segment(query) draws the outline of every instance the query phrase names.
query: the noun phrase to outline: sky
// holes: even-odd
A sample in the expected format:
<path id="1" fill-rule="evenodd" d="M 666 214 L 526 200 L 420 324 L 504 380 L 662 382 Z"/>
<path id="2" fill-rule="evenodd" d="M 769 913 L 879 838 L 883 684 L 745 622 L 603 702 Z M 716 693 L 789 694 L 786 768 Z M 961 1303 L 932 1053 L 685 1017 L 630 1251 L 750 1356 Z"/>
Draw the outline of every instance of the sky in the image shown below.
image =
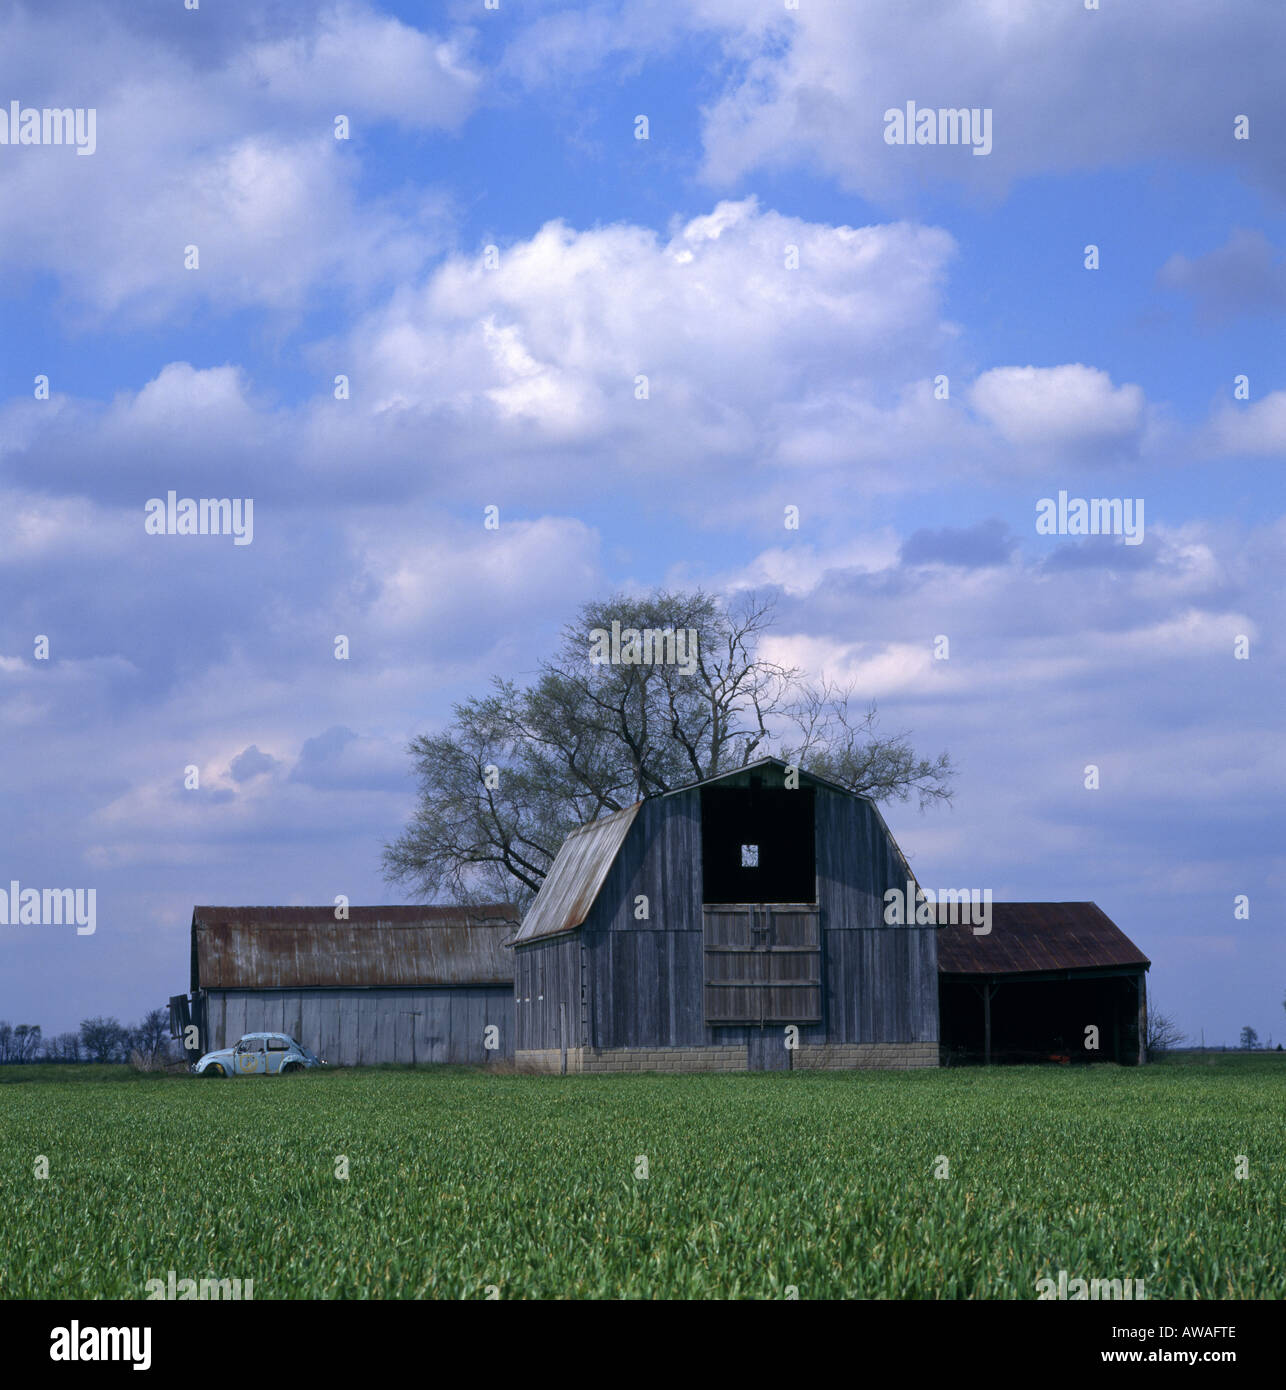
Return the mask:
<path id="1" fill-rule="evenodd" d="M 1280 0 L 993 0 L 857 5 L 840 0 L 499 0 L 412 4 L 20 0 L 0 16 L 0 105 L 94 112 L 94 146 L 0 143 L 0 886 L 94 889 L 97 926 L 0 925 L 0 1018 L 60 1033 L 99 1013 L 131 1021 L 187 988 L 192 905 L 404 902 L 380 865 L 415 804 L 407 745 L 498 674 L 527 678 L 584 601 L 669 584 L 774 596 L 778 617 L 765 653 L 852 687 L 927 755 L 946 748 L 960 769 L 951 806 L 885 805 L 890 827 L 924 886 L 992 888 L 996 900 L 1094 901 L 1151 957 L 1150 996 L 1195 1041 L 1235 1043 L 1244 1024 L 1286 1041 L 1282 825 L 1286 242 L 1286 113 Z M 253 499 L 253 538 L 148 533 L 146 505 L 176 497 Z M 1060 494 L 1142 504 L 1142 537 L 1041 532 L 1039 503 Z M 989 113 L 991 146 L 889 142 L 907 104 Z"/>

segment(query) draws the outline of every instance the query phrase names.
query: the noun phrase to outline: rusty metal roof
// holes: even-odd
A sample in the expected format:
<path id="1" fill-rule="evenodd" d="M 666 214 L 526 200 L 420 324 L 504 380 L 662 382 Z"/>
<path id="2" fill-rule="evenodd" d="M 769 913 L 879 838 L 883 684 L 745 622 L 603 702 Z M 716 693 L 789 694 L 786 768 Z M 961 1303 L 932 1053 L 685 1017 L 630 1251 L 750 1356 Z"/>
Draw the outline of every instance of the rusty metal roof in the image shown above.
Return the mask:
<path id="1" fill-rule="evenodd" d="M 1015 974 L 1123 967 L 1149 967 L 1150 961 L 1093 902 L 1071 903 L 993 903 L 991 933 L 977 936 L 969 925 L 941 926 L 937 936 L 939 973 L 944 975 Z"/>
<path id="2" fill-rule="evenodd" d="M 508 903 L 465 906 L 350 906 L 348 921 L 335 921 L 334 907 L 195 907 L 192 922 L 192 989 L 408 986 L 483 986 L 512 984 L 512 958 L 503 948 L 518 927 L 518 911 Z"/>
<path id="3" fill-rule="evenodd" d="M 576 829 L 564 841 L 514 939 L 515 944 L 572 930 L 584 923 L 642 803 L 638 803 Z"/>

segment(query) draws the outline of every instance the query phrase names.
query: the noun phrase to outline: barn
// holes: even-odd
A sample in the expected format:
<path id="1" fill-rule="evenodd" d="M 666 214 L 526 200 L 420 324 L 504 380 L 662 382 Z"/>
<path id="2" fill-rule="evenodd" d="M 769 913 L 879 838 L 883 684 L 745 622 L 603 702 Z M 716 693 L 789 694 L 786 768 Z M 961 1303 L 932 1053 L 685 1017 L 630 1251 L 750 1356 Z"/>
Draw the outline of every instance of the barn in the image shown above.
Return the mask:
<path id="1" fill-rule="evenodd" d="M 772 759 L 762 759 L 733 772 L 642 801 L 573 832 L 561 849 L 515 939 L 516 1064 L 522 1069 L 571 1071 L 772 1069 L 873 1066 L 934 1066 L 939 1062 L 936 926 L 885 926 L 885 894 L 915 879 L 873 802 Z"/>
<path id="2" fill-rule="evenodd" d="M 570 1072 L 749 1070 L 937 1066 L 945 1028 L 952 1061 L 1062 1056 L 1093 1027 L 1108 1041 L 1098 1056 L 1141 1061 L 1147 960 L 1093 904 L 995 904 L 990 932 L 980 935 L 971 924 L 943 926 L 906 912 L 899 926 L 886 922 L 887 895 L 895 891 L 914 904 L 920 887 L 874 803 L 841 787 L 766 757 L 728 774 L 644 800 L 578 829 L 566 839 L 514 940 L 515 1063 L 521 1070 Z"/>
<path id="3" fill-rule="evenodd" d="M 505 945 L 518 928 L 518 912 L 507 904 L 464 907 L 418 906 L 359 906 L 347 908 L 347 920 L 336 921 L 334 907 L 194 907 L 191 924 L 191 995 L 171 999 L 172 1030 L 195 1022 L 202 1052 L 232 1045 L 247 1031 L 287 1032 L 334 1066 L 393 1062 L 485 1063 L 513 1057 L 512 957 Z"/>

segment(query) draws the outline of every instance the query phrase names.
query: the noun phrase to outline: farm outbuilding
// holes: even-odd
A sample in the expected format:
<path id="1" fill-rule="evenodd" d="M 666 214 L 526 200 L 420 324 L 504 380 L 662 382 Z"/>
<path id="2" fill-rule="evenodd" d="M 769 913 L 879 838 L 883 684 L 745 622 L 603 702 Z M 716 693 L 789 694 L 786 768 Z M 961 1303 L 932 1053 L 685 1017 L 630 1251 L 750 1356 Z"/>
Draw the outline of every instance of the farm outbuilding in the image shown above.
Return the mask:
<path id="1" fill-rule="evenodd" d="M 1006 903 L 993 906 L 991 933 L 978 936 L 962 925 L 942 927 L 937 940 L 943 1054 L 948 1060 L 1033 1061 L 1089 1056 L 1124 1063 L 1146 1060 L 1146 974 L 1151 962 L 1093 902 L 1075 903 Z"/>
<path id="2" fill-rule="evenodd" d="M 286 1032 L 333 1065 L 358 1065 L 388 1062 L 484 1063 L 513 1056 L 512 956 L 504 945 L 518 929 L 518 914 L 507 904 L 464 907 L 420 906 L 360 906 L 347 908 L 347 920 L 336 921 L 334 907 L 195 907 L 191 925 L 191 997 L 171 1000 L 172 1020 L 181 1025 L 185 1009 L 198 1029 L 201 1052 L 233 1045 L 247 1031 Z"/>
<path id="3" fill-rule="evenodd" d="M 994 904 L 985 935 L 971 923 L 940 927 L 941 904 L 924 925 L 912 910 L 886 921 L 889 892 L 915 903 L 920 886 L 873 802 L 769 757 L 728 774 L 641 801 L 573 832 L 564 843 L 514 941 L 516 1065 L 536 1071 L 732 1070 L 937 1066 L 940 1062 L 1064 1056 L 1141 1060 L 1147 960 L 1094 904 Z M 1090 1026 L 1099 1031 L 1100 1051 L 1084 1048 Z"/>

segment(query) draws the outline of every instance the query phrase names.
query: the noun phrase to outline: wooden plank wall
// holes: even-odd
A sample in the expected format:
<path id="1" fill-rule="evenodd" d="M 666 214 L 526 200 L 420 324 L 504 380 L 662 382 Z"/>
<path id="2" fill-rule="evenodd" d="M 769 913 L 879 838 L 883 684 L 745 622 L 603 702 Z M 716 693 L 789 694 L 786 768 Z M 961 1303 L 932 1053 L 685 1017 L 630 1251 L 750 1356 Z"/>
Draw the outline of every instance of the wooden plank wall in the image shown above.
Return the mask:
<path id="1" fill-rule="evenodd" d="M 867 802 L 820 790 L 817 799 L 817 832 L 819 904 L 822 910 L 826 952 L 828 1040 L 848 1042 L 938 1041 L 938 1019 L 936 929 L 931 927 L 887 927 L 883 922 L 885 890 L 906 890 L 906 870 L 876 811 Z"/>
<path id="2" fill-rule="evenodd" d="M 511 989 L 503 986 L 349 990 L 267 989 L 259 991 L 209 991 L 206 1000 L 208 1040 L 202 1039 L 205 1051 L 233 1045 L 246 1032 L 279 1031 L 289 1034 L 334 1066 L 368 1065 L 381 1062 L 478 1064 L 514 1056 L 514 1004 Z M 490 1024 L 499 1027 L 499 1049 L 489 1052 L 484 1047 L 484 1029 Z"/>
<path id="3" fill-rule="evenodd" d="M 707 1022 L 773 1024 L 817 1022 L 823 1019 L 822 948 L 819 911 L 815 906 L 731 904 L 704 907 L 705 1015 Z"/>
<path id="4" fill-rule="evenodd" d="M 743 1027 L 708 1028 L 704 1022 L 702 990 L 704 975 L 701 870 L 700 793 L 696 790 L 644 803 L 581 933 L 584 956 L 588 1044 L 602 1048 L 686 1046 L 747 1043 L 751 1031 Z M 824 1019 L 800 1028 L 801 1043 L 938 1040 L 936 929 L 883 926 L 884 893 L 890 886 L 905 890 L 905 870 L 876 813 L 867 803 L 819 787 L 815 800 L 819 908 L 823 927 Z M 642 893 L 649 898 L 649 919 L 635 919 L 635 898 Z M 532 1045 L 557 1046 L 556 1040 Z"/>
<path id="5" fill-rule="evenodd" d="M 561 1047 L 559 1004 L 565 1008 L 568 1047 L 580 1046 L 583 1039 L 580 932 L 574 931 L 513 948 L 515 967 L 514 1001 L 516 1046 L 518 1050 L 542 1050 Z"/>

